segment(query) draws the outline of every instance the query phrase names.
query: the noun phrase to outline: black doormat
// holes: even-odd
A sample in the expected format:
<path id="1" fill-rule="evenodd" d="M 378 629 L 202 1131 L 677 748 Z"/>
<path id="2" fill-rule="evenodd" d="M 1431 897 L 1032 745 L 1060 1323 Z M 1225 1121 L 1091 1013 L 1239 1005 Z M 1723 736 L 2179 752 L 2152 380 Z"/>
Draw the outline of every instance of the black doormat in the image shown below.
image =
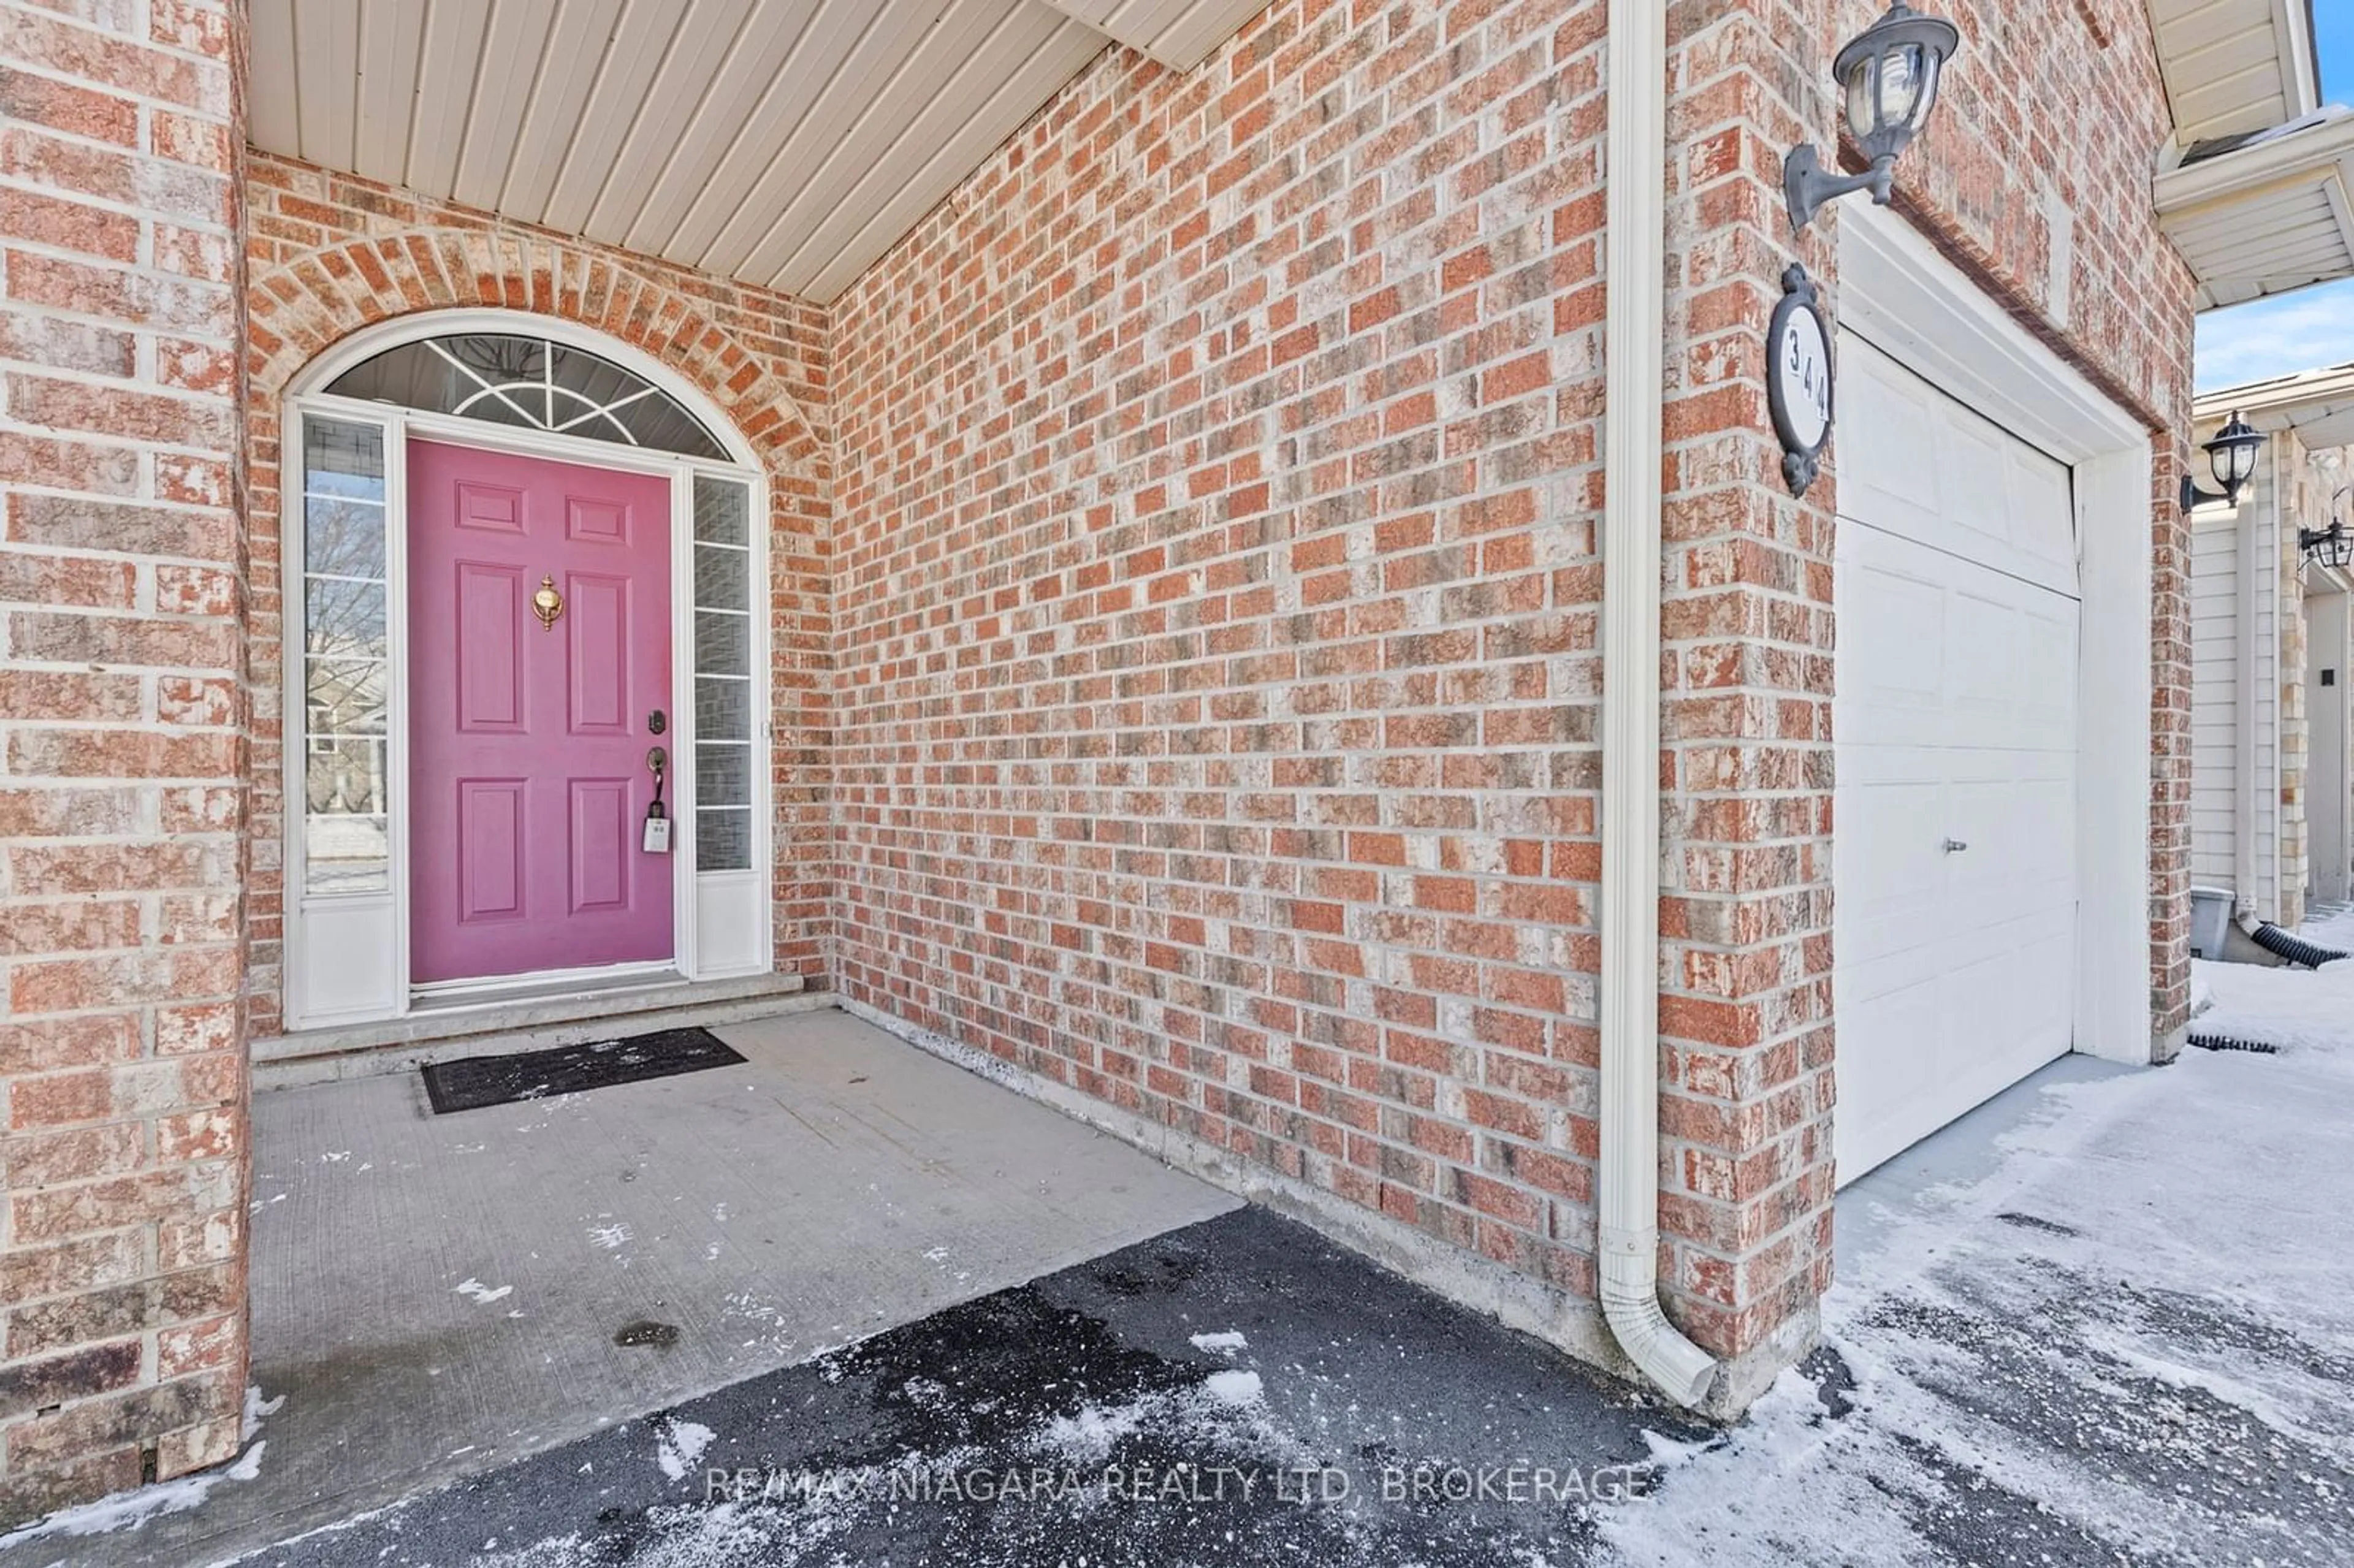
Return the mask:
<path id="1" fill-rule="evenodd" d="M 433 1112 L 442 1114 L 529 1100 L 745 1063 L 747 1059 L 704 1028 L 695 1026 L 522 1054 L 465 1057 L 423 1066 L 422 1074 Z"/>

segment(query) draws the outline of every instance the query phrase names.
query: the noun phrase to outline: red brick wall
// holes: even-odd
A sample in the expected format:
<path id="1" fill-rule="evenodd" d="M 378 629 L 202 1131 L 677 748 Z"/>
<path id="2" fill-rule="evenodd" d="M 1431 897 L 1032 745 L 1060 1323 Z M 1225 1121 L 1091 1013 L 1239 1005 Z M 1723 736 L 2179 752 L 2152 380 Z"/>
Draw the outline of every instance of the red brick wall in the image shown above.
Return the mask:
<path id="1" fill-rule="evenodd" d="M 1284 0 L 1189 77 L 1113 50 L 837 303 L 840 980 L 847 995 L 1581 1296 L 1592 1288 L 1596 418 L 1599 412 L 1600 5 L 1575 0 L 1360 9 Z M 1712 1350 L 1769 1361 L 1801 1335 L 1830 1272 L 1832 482 L 1797 503 L 1783 486 L 1763 394 L 1763 330 L 1793 250 L 1835 285 L 1834 218 L 1794 247 L 1778 196 L 1781 153 L 1834 131 L 1829 59 L 1878 4 L 1756 3 L 1673 9 L 1662 1034 L 1666 1276 L 1672 1313 Z M 2145 18 L 2127 0 L 2100 0 L 2097 43 L 2076 0 L 1957 5 L 1966 51 L 1934 132 L 1904 164 L 1907 211 L 2009 307 L 2162 432 L 2187 404 L 2190 288 L 2147 211 L 2147 157 L 2167 132 Z M 2179 522 L 2158 504 L 2152 971 L 2160 1027 L 2180 1017 L 2184 631 Z"/>
<path id="2" fill-rule="evenodd" d="M 296 374 L 326 348 L 368 324 L 408 313 L 463 305 L 508 306 L 590 324 L 674 367 L 725 409 L 759 452 L 769 473 L 777 872 L 775 925 L 778 967 L 822 982 L 830 883 L 825 695 L 829 666 L 827 498 L 831 482 L 826 313 L 808 303 L 258 151 L 250 154 L 249 263 L 251 270 L 252 662 L 256 708 L 253 1033 L 267 1036 L 281 1028 L 283 890 L 279 852 L 284 832 L 279 482 L 281 395 Z"/>
<path id="3" fill-rule="evenodd" d="M 846 994 L 1584 1298 L 1593 1293 L 1596 715 L 1601 6 L 1580 0 L 1384 8 L 1284 0 L 1183 77 L 1111 50 L 836 304 L 838 786 L 843 867 L 838 975 Z"/>
<path id="4" fill-rule="evenodd" d="M 51 9 L 0 0 L 0 474 L 6 482 L 0 561 L 0 1163 L 6 1207 L 0 1214 L 0 1528 L 65 1501 L 212 1464 L 237 1451 L 245 1367 L 245 1076 L 240 1006 L 246 913 L 240 900 L 245 727 L 238 246 L 241 6 L 226 0 Z"/>

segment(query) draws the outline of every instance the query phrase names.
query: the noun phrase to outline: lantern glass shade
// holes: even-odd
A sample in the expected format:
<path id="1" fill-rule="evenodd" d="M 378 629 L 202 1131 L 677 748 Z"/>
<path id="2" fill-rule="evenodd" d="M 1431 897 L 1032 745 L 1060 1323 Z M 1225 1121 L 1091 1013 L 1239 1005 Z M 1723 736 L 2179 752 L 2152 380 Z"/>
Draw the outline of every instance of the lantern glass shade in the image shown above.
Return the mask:
<path id="1" fill-rule="evenodd" d="M 1897 157 L 1925 125 L 1935 102 L 1942 63 L 1956 48 L 1959 35 L 1950 23 L 1920 15 L 1900 0 L 1880 21 L 1843 49 L 1834 67 L 1844 89 L 1847 127 L 1866 155 L 1876 162 Z"/>
<path id="2" fill-rule="evenodd" d="M 1859 144 L 1872 146 L 1893 131 L 1917 132 L 1934 99 L 1937 67 L 1935 58 L 1917 44 L 1899 44 L 1874 57 L 1870 57 L 1854 67 L 1848 87 L 1847 116 L 1850 129 Z"/>
<path id="3" fill-rule="evenodd" d="M 2207 446 L 2213 477 L 2227 495 L 2234 496 L 2252 478 L 2263 437 L 2236 414 Z"/>
<path id="4" fill-rule="evenodd" d="M 1867 143 L 1878 129 L 1879 120 L 1876 60 L 1868 59 L 1856 65 L 1846 81 L 1846 116 L 1850 131 L 1859 144 Z"/>

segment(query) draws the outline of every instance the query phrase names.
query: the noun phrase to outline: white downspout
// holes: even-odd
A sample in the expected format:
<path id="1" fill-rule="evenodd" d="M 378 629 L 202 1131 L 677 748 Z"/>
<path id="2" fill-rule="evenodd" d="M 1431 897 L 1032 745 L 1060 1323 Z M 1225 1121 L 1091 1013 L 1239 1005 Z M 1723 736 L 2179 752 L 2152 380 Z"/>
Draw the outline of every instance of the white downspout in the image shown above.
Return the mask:
<path id="1" fill-rule="evenodd" d="M 1598 1246 L 1601 1303 L 1615 1337 L 1637 1368 L 1681 1405 L 1699 1405 L 1715 1377 L 1717 1363 L 1667 1319 L 1658 1297 L 1659 1077 L 1658 1010 L 1659 863 L 1660 628 L 1667 51 L 1665 9 L 1657 0 L 1609 0 L 1607 25 L 1606 499 L 1603 524 L 1603 752 Z"/>
<path id="2" fill-rule="evenodd" d="M 2238 675 L 2235 711 L 2234 911 L 2235 919 L 2243 930 L 2253 931 L 2266 917 L 2258 911 L 2257 816 L 2258 805 L 2257 709 L 2262 684 L 2258 666 L 2258 618 L 2261 570 L 2257 538 L 2262 508 L 2238 505 L 2233 515 L 2240 593 L 2235 630 Z M 2278 495 L 2276 483 L 2270 499 L 2276 507 Z"/>

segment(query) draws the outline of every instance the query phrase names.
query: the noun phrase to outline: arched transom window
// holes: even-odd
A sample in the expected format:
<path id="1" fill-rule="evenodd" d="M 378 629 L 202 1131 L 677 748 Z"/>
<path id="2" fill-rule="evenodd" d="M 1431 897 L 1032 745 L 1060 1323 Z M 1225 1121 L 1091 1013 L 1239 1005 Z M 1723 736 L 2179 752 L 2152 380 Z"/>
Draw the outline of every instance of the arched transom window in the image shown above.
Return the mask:
<path id="1" fill-rule="evenodd" d="M 707 460 L 726 461 L 728 453 L 697 419 L 674 399 L 639 376 L 597 355 L 542 337 L 482 332 L 424 338 L 377 354 L 336 377 L 325 390 L 337 395 L 515 427 L 587 438 Z"/>

